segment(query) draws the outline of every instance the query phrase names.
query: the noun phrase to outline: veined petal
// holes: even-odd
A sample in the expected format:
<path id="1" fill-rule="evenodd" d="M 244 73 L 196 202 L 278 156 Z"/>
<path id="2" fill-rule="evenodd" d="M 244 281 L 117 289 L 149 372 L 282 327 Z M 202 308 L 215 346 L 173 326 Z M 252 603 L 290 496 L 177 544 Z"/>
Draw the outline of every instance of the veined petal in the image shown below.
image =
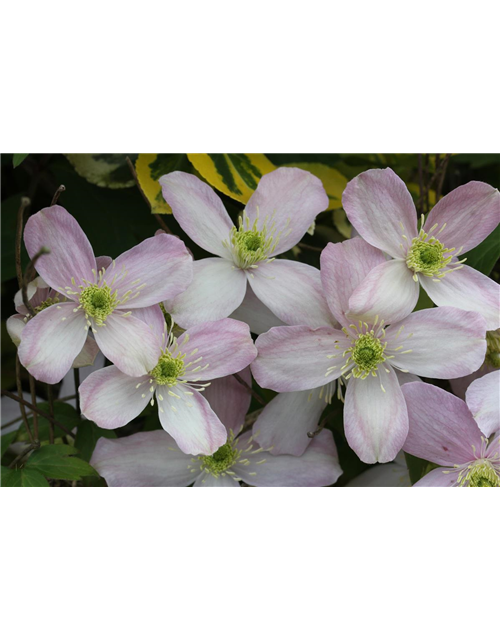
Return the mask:
<path id="1" fill-rule="evenodd" d="M 394 257 L 404 258 L 406 254 L 406 250 L 402 248 L 401 243 L 405 246 L 417 235 L 417 215 L 413 200 L 405 184 L 391 169 L 372 169 L 362 173 L 348 183 L 342 197 L 343 206 L 349 220 L 356 228 L 359 233 L 367 242 Z M 408 240 L 403 239 L 404 233 Z"/>
<path id="2" fill-rule="evenodd" d="M 376 249 L 360 238 L 355 238 L 339 243 L 329 243 L 323 251 L 320 258 L 321 268 L 321 281 L 328 305 L 332 314 L 342 326 L 348 326 L 350 322 L 345 315 L 349 309 L 349 299 L 355 290 L 371 271 L 380 264 L 386 262 L 382 252 Z"/>
<path id="3" fill-rule="evenodd" d="M 107 317 L 105 326 L 100 326 L 94 333 L 96 341 L 103 354 L 124 373 L 130 376 L 141 376 L 146 374 L 155 367 L 161 354 L 161 338 L 155 335 L 146 324 L 133 316 L 125 316 L 119 312 L 114 312 Z"/>
<path id="4" fill-rule="evenodd" d="M 266 452 L 261 454 L 260 459 L 266 461 L 256 465 L 244 465 L 236 463 L 233 469 L 244 482 L 250 485 L 260 487 L 315 487 L 332 485 L 336 482 L 342 473 L 332 432 L 325 429 L 315 436 L 306 451 L 300 457 L 285 455 L 273 456 Z M 245 448 L 250 434 L 244 434 L 238 441 L 239 448 Z"/>
<path id="5" fill-rule="evenodd" d="M 22 333 L 22 340 L 18 351 L 20 360 L 23 365 L 36 379 L 50 384 L 54 384 L 60 381 L 70 368 L 74 360 L 80 352 L 87 338 L 85 317 L 82 311 L 74 313 L 75 303 L 69 302 L 49 307 L 39 313 L 27 323 Z"/>
<path id="6" fill-rule="evenodd" d="M 109 487 L 182 487 L 190 485 L 197 476 L 191 472 L 192 465 L 191 458 L 179 450 L 173 438 L 162 430 L 138 433 L 124 438 L 112 439 L 102 438 L 98 441 L 91 460 L 92 465 L 106 481 Z"/>
<path id="7" fill-rule="evenodd" d="M 164 332 L 165 334 L 165 319 L 159 304 L 156 304 L 149 307 L 134 310 L 133 315 L 136 319 L 140 320 L 146 324 L 160 341 Z"/>
<path id="8" fill-rule="evenodd" d="M 229 316 L 233 319 L 239 320 L 249 325 L 251 332 L 258 335 L 267 331 L 271 328 L 277 326 L 282 326 L 284 323 L 256 296 L 251 287 L 247 287 L 245 296 L 241 305 Z"/>
<path id="9" fill-rule="evenodd" d="M 93 364 L 96 357 L 99 352 L 99 348 L 95 340 L 87 333 L 87 338 L 80 352 L 73 361 L 72 366 L 74 368 L 79 368 L 89 366 Z"/>
<path id="10" fill-rule="evenodd" d="M 328 208 L 329 201 L 321 180 L 310 173 L 298 168 L 282 167 L 262 176 L 257 188 L 246 205 L 245 211 L 249 218 L 251 226 L 258 219 L 258 229 L 266 224 L 269 229 L 273 229 L 273 238 L 279 238 L 278 244 L 271 256 L 281 254 L 297 244 L 307 231 L 318 214 Z"/>
<path id="11" fill-rule="evenodd" d="M 402 466 L 393 462 L 372 466 L 350 481 L 345 485 L 348 487 L 411 487 L 411 483 L 408 471 L 406 466 Z"/>
<path id="12" fill-rule="evenodd" d="M 345 433 L 349 445 L 357 454 L 362 461 L 371 464 L 377 462 L 388 462 L 394 459 L 403 446 L 408 432 L 408 417 L 404 398 L 397 378 L 392 368 L 388 366 L 389 374 L 382 366 L 377 369 L 377 378 L 370 375 L 365 379 L 357 378 L 350 378 L 346 391 L 344 415 Z"/>
<path id="13" fill-rule="evenodd" d="M 226 474 L 224 475 L 220 474 L 217 478 L 208 473 L 203 472 L 202 474 L 198 476 L 193 486 L 197 488 L 202 487 L 240 487 L 239 482 L 235 481 L 232 477 Z"/>
<path id="14" fill-rule="evenodd" d="M 470 267 L 465 265 L 460 269 L 453 271 L 437 281 L 429 277 L 421 276 L 420 281 L 423 287 L 435 304 L 439 306 L 448 306 L 480 313 L 485 318 L 487 330 L 494 330 L 500 326 L 500 286 L 490 278 Z"/>
<path id="15" fill-rule="evenodd" d="M 323 410 L 328 406 L 325 401 L 325 393 L 320 399 L 320 389 L 280 393 L 267 404 L 255 423 L 253 427 L 254 439 L 265 449 L 272 449 L 272 455 L 288 454 L 300 457 L 311 443 L 307 433 L 315 430 Z"/>
<path id="16" fill-rule="evenodd" d="M 433 207 L 424 225 L 424 229 L 429 232 L 434 225 L 439 225 L 433 233 L 446 247 L 459 249 L 463 247 L 461 253 L 465 253 L 476 246 L 490 234 L 500 222 L 500 194 L 498 190 L 483 182 L 472 181 L 455 189 L 444 197 Z M 446 222 L 446 226 L 442 231 L 440 230 Z"/>
<path id="17" fill-rule="evenodd" d="M 187 354 L 185 361 L 186 365 L 186 372 L 182 377 L 187 380 L 211 380 L 236 373 L 248 366 L 256 358 L 257 350 L 252 340 L 248 325 L 238 321 L 227 318 L 216 322 L 207 322 L 195 326 L 179 336 L 177 344 L 182 345 L 186 339 L 186 344 L 182 348 Z"/>
<path id="18" fill-rule="evenodd" d="M 97 270 L 98 272 L 103 269 L 107 269 L 111 264 L 113 260 L 110 256 L 98 256 L 100 257 L 96 257 L 96 264 Z"/>
<path id="19" fill-rule="evenodd" d="M 169 388 L 157 387 L 156 395 L 160 411 L 159 416 L 163 428 L 173 437 L 181 451 L 187 454 L 198 455 L 211 455 L 221 447 L 227 441 L 227 432 L 225 427 L 214 412 L 205 398 L 197 391 L 193 391 L 193 395 L 176 398 L 169 395 Z M 183 394 L 181 389 L 179 394 Z"/>
<path id="20" fill-rule="evenodd" d="M 233 224 L 221 200 L 211 187 L 195 176 L 184 172 L 175 171 L 163 176 L 159 180 L 164 198 L 172 209 L 173 215 L 181 227 L 192 240 L 206 251 L 227 259 L 231 260 L 231 253 L 222 243 L 229 238 L 229 234 Z"/>
<path id="21" fill-rule="evenodd" d="M 473 373 L 466 376 L 450 380 L 450 385 L 454 394 L 464 400 L 467 388 L 476 380 L 487 374 L 497 370 L 495 366 L 486 360 L 485 360 L 480 368 L 473 372 Z"/>
<path id="22" fill-rule="evenodd" d="M 473 382 L 466 391 L 466 403 L 472 413 L 473 417 L 483 434 L 488 438 L 495 432 L 500 429 L 500 370 L 496 370 Z"/>
<path id="23" fill-rule="evenodd" d="M 377 315 L 388 323 L 403 319 L 411 313 L 417 304 L 419 295 L 419 284 L 413 280 L 413 275 L 403 260 L 395 259 L 381 263 L 371 270 L 365 279 L 357 287 L 349 299 L 349 317 L 354 316 L 358 319 L 370 321 Z"/>
<path id="24" fill-rule="evenodd" d="M 32 258 L 43 247 L 50 249 L 50 254 L 41 256 L 36 263 L 36 268 L 38 272 L 47 283 L 62 294 L 67 295 L 65 288 L 69 286 L 74 291 L 78 291 L 77 287 L 85 280 L 91 283 L 96 282 L 96 262 L 92 248 L 87 237 L 74 217 L 69 214 L 63 207 L 56 205 L 44 209 L 29 218 L 26 224 L 24 234 L 24 240 L 28 254 Z M 71 284 L 73 277 L 77 285 Z"/>
<path id="25" fill-rule="evenodd" d="M 19 289 L 15 295 L 14 300 L 14 305 L 17 312 L 21 314 L 26 315 L 29 313 L 27 309 L 24 304 L 22 296 L 22 289 Z M 30 302 L 36 294 L 41 291 L 40 284 L 39 286 L 38 281 L 43 281 L 40 277 L 36 278 L 27 285 L 27 297 Z M 37 306 L 42 301 L 33 301 L 32 306 Z M 48 285 L 44 288 L 48 288 Z"/>
<path id="26" fill-rule="evenodd" d="M 296 326 L 292 327 L 277 327 L 262 335 L 257 339 L 256 344 L 259 354 L 251 366 L 253 375 L 261 387 L 281 392 L 310 390 L 324 385 L 338 378 L 342 373 L 340 365 L 330 373 L 326 373 L 335 361 L 327 356 L 343 352 L 351 344 L 343 332 L 330 328 L 325 327 L 314 330 L 306 326 Z"/>
<path id="27" fill-rule="evenodd" d="M 251 399 L 251 395 L 248 389 L 243 385 L 232 375 L 213 380 L 203 393 L 210 406 L 224 425 L 228 431 L 232 430 L 235 435 L 239 432 L 244 423 L 245 417 L 250 405 Z M 250 387 L 252 383 L 250 370 L 248 367 L 238 373 Z"/>
<path id="28" fill-rule="evenodd" d="M 409 418 L 409 433 L 403 448 L 406 452 L 439 465 L 451 467 L 455 464 L 463 464 L 475 459 L 473 446 L 479 454 L 481 450 L 481 433 L 470 411 L 465 402 L 436 386 L 421 382 L 415 382 L 403 385 L 402 390 L 406 401 Z"/>
<path id="29" fill-rule="evenodd" d="M 315 328 L 323 326 L 331 326 L 336 323 L 329 310 L 322 288 L 320 271 L 311 265 L 289 260 L 276 260 L 270 263 L 261 263 L 257 269 L 248 271 L 249 283 L 257 297 L 279 318 L 288 325 L 305 325 Z"/>
<path id="30" fill-rule="evenodd" d="M 416 487 L 451 487 L 456 486 L 458 476 L 458 472 L 454 469 L 449 469 L 441 467 L 432 470 L 428 473 L 413 486 Z"/>
<path id="31" fill-rule="evenodd" d="M 387 347 L 386 354 L 395 356 L 390 361 L 392 365 L 420 376 L 450 379 L 466 375 L 478 369 L 483 362 L 486 350 L 486 326 L 484 318 L 476 313 L 449 307 L 440 307 L 415 312 L 402 321 L 391 325 L 386 332 Z"/>
<path id="32" fill-rule="evenodd" d="M 193 281 L 189 287 L 172 301 L 170 313 L 179 326 L 187 328 L 202 322 L 219 320 L 228 316 L 242 303 L 247 287 L 246 275 L 241 269 L 235 268 L 232 262 L 219 258 L 208 258 L 193 262 Z"/>
<path id="33" fill-rule="evenodd" d="M 119 303 L 118 308 L 131 309 L 146 307 L 160 302 L 164 299 L 172 298 L 185 290 L 192 281 L 192 258 L 184 244 L 180 239 L 168 234 L 161 234 L 147 239 L 119 256 L 105 272 L 104 281 L 113 289 L 117 290 Z"/>
<path id="34" fill-rule="evenodd" d="M 21 335 L 26 325 L 24 316 L 19 314 L 14 314 L 7 319 L 6 324 L 6 328 L 9 335 L 12 341 L 17 348 L 21 341 Z"/>
<path id="35" fill-rule="evenodd" d="M 136 377 L 128 376 L 112 365 L 90 374 L 79 387 L 80 400 L 82 413 L 100 427 L 106 429 L 114 429 L 124 426 L 140 414 L 151 399 L 153 394 L 150 390 L 149 380 L 148 376 Z"/>

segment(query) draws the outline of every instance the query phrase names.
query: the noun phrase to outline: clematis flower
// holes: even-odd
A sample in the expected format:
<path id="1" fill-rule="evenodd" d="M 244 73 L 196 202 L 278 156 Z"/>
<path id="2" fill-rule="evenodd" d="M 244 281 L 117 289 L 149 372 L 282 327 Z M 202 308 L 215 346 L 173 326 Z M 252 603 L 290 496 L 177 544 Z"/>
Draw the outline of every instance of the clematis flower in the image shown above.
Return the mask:
<path id="1" fill-rule="evenodd" d="M 37 314 L 52 305 L 67 301 L 67 298 L 48 286 L 41 277 L 38 277 L 28 284 L 27 291 L 28 299 Z M 20 346 L 23 331 L 31 316 L 22 299 L 22 292 L 20 289 L 15 296 L 14 302 L 17 313 L 7 319 L 6 326 L 8 333 L 16 347 Z M 99 350 L 95 340 L 87 334 L 87 338 L 80 352 L 75 358 L 71 366 L 74 368 L 79 368 L 92 365 Z M 106 261 L 106 258 L 97 258 L 97 261 Z"/>
<path id="2" fill-rule="evenodd" d="M 159 178 L 164 198 L 169 204 L 178 223 L 196 244 L 218 257 L 195 261 L 193 282 L 189 288 L 175 299 L 171 313 L 176 323 L 187 328 L 200 322 L 225 318 L 238 308 L 244 299 L 248 282 L 257 297 L 284 323 L 297 323 L 307 316 L 308 310 L 322 293 L 316 268 L 295 261 L 275 260 L 276 256 L 290 249 L 299 242 L 317 215 L 328 207 L 328 198 L 320 180 L 308 172 L 295 168 L 280 168 L 262 177 L 256 190 L 248 202 L 237 227 L 233 224 L 220 199 L 210 187 L 193 175 L 181 172 L 173 172 Z M 306 283 L 306 287 L 299 287 L 300 283 Z"/>
<path id="3" fill-rule="evenodd" d="M 487 331 L 486 336 L 487 349 L 485 358 L 483 364 L 478 370 L 467 376 L 449 381 L 454 394 L 465 400 L 465 394 L 467 389 L 473 381 L 495 371 L 498 371 L 500 367 L 500 330 L 494 331 Z"/>
<path id="4" fill-rule="evenodd" d="M 375 465 L 354 478 L 345 485 L 348 487 L 412 487 L 407 466 L 403 452 L 400 452 L 392 462 L 380 465 Z"/>
<path id="5" fill-rule="evenodd" d="M 349 182 L 343 194 L 343 205 L 348 218 L 362 237 L 373 246 L 387 253 L 392 259 L 380 263 L 352 293 L 349 303 L 350 312 L 364 319 L 378 315 L 389 321 L 401 320 L 415 308 L 421 285 L 436 305 L 453 307 L 481 313 L 487 320 L 487 329 L 496 329 L 500 326 L 499 311 L 500 288 L 492 279 L 463 264 L 459 257 L 477 245 L 489 235 L 500 222 L 500 194 L 498 190 L 483 182 L 471 182 L 457 188 L 439 201 L 418 230 L 416 210 L 411 196 L 404 183 L 390 168 L 367 170 Z"/>
<path id="6" fill-rule="evenodd" d="M 448 307 L 435 308 L 416 312 L 399 322 L 388 325 L 384 320 L 376 316 L 368 321 L 351 322 L 346 316 L 352 291 L 376 263 L 384 261 L 383 253 L 358 238 L 341 243 L 329 244 L 321 254 L 321 274 L 327 301 L 333 315 L 342 327 L 342 331 L 325 327 L 314 330 L 305 326 L 275 327 L 257 339 L 258 356 L 250 368 L 260 386 L 280 392 L 298 391 L 319 388 L 343 377 L 349 381 L 346 391 L 344 418 L 345 432 L 348 443 L 363 461 L 368 463 L 392 461 L 403 445 L 408 431 L 408 417 L 396 370 L 421 376 L 447 379 L 466 375 L 481 366 L 486 349 L 484 318 L 477 313 Z"/>
<path id="7" fill-rule="evenodd" d="M 409 419 L 409 434 L 404 446 L 406 452 L 439 465 L 439 468 L 432 470 L 413 486 L 437 486 L 500 487 L 500 435 L 490 438 L 492 434 L 500 429 L 499 398 L 500 371 L 486 375 L 473 383 L 467 391 L 466 402 L 435 386 L 420 382 L 405 384 L 402 388 L 408 409 Z"/>
<path id="8" fill-rule="evenodd" d="M 149 402 L 153 405 L 156 395 L 161 425 L 175 440 L 183 453 L 211 455 L 226 442 L 226 430 L 201 392 L 209 385 L 209 381 L 241 371 L 255 358 L 257 352 L 250 335 L 248 326 L 238 321 L 229 319 L 197 325 L 177 338 L 166 324 L 159 306 L 155 305 L 147 309 L 137 310 L 138 317 L 148 325 L 155 338 L 156 352 L 148 367 L 148 374 L 138 377 L 130 377 L 114 366 L 107 367 L 90 375 L 80 387 L 81 410 L 83 414 L 102 428 L 111 429 L 123 426 L 139 415 Z"/>
<path id="9" fill-rule="evenodd" d="M 93 331 L 97 344 L 105 356 L 128 375 L 142 375 L 148 372 L 146 365 L 156 353 L 156 340 L 146 326 L 133 315 L 137 309 L 155 304 L 167 297 L 174 297 L 190 284 L 192 276 L 192 259 L 181 240 L 165 234 L 150 238 L 122 254 L 107 267 L 98 268 L 91 245 L 77 221 L 62 207 L 56 205 L 44 209 L 29 218 L 25 228 L 24 239 L 28 254 L 32 257 L 45 245 L 51 253 L 40 257 L 36 264 L 37 270 L 49 287 L 69 300 L 48 307 L 31 319 L 24 329 L 19 354 L 21 362 L 36 379 L 53 384 L 61 380 L 84 345 L 89 327 Z"/>
<path id="10" fill-rule="evenodd" d="M 301 458 L 289 456 L 271 456 L 259 446 L 249 432 L 235 436 L 240 430 L 250 403 L 250 397 L 246 389 L 231 376 L 214 380 L 206 392 L 211 405 L 228 429 L 227 442 L 211 455 L 190 456 L 182 452 L 171 437 L 163 431 L 145 432 L 114 440 L 101 438 L 98 442 L 92 458 L 91 463 L 110 486 L 187 486 L 193 483 L 195 487 L 238 487 L 241 480 L 252 486 L 321 486 L 334 484 L 342 472 L 331 432 L 324 431 Z"/>

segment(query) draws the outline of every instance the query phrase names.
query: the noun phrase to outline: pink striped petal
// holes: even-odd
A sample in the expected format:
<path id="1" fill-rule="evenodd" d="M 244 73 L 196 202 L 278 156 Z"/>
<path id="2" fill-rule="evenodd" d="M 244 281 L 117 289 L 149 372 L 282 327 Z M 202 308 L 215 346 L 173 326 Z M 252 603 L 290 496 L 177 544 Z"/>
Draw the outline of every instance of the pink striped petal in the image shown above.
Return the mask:
<path id="1" fill-rule="evenodd" d="M 429 472 L 423 478 L 413 485 L 415 487 L 451 487 L 456 486 L 458 476 L 458 472 L 453 469 L 448 469 L 440 467 Z"/>
<path id="2" fill-rule="evenodd" d="M 156 304 L 149 307 L 134 310 L 132 315 L 137 319 L 145 323 L 157 338 L 161 341 L 164 333 L 166 333 L 165 324 L 165 318 L 159 304 Z M 166 328 L 170 330 L 170 326 Z"/>
<path id="3" fill-rule="evenodd" d="M 245 417 L 250 405 L 251 397 L 249 390 L 231 375 L 213 380 L 203 393 L 210 406 L 228 431 L 232 430 L 234 434 L 238 434 L 244 423 Z M 249 367 L 238 373 L 251 387 L 252 381 Z"/>
<path id="4" fill-rule="evenodd" d="M 285 324 L 276 316 L 272 312 L 267 306 L 265 306 L 255 294 L 251 287 L 247 287 L 246 293 L 242 303 L 231 315 L 230 317 L 234 319 L 239 320 L 248 324 L 252 333 L 259 334 L 264 333 L 273 327 Z"/>
<path id="5" fill-rule="evenodd" d="M 235 481 L 232 476 L 220 474 L 217 478 L 207 473 L 203 473 L 197 477 L 194 487 L 198 488 L 201 487 L 224 487 L 222 488 L 240 487 L 239 482 Z"/>
<path id="6" fill-rule="evenodd" d="M 495 432 L 500 429 L 500 370 L 496 370 L 473 382 L 466 391 L 466 402 L 479 428 L 488 439 Z"/>
<path id="7" fill-rule="evenodd" d="M 80 368 L 93 365 L 96 357 L 99 352 L 99 348 L 95 340 L 92 336 L 88 335 L 80 353 L 76 357 L 72 364 L 72 368 Z"/>

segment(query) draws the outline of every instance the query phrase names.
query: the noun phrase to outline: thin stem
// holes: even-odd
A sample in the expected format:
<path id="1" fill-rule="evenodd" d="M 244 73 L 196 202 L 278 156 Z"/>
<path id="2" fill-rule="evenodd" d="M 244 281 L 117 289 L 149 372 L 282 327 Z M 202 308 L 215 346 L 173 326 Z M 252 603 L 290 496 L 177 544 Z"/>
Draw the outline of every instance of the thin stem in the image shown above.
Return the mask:
<path id="1" fill-rule="evenodd" d="M 314 247 L 316 246 L 310 245 L 299 241 L 298 246 L 302 248 L 319 252 L 323 251 L 323 249 L 319 247 Z"/>
<path id="2" fill-rule="evenodd" d="M 51 384 L 47 384 L 47 392 L 49 407 L 49 414 L 53 420 L 54 414 L 54 399 L 53 388 Z M 49 422 L 49 443 L 52 444 L 54 443 L 54 430 L 53 426 L 51 422 Z"/>
<path id="3" fill-rule="evenodd" d="M 30 262 L 28 265 L 22 284 L 22 293 L 23 303 L 28 310 L 31 316 L 34 317 L 36 313 L 30 302 L 28 298 L 27 291 L 27 287 L 29 282 L 29 278 L 28 276 L 31 268 L 35 269 L 34 268 L 37 261 L 42 255 L 46 255 L 50 253 L 50 250 L 45 247 L 42 247 Z"/>
<path id="4" fill-rule="evenodd" d="M 423 212 L 423 181 L 422 158 L 422 154 L 418 154 L 418 166 L 419 188 L 419 192 L 418 209 L 419 217 Z"/>
<path id="5" fill-rule="evenodd" d="M 18 354 L 16 354 L 16 383 L 18 395 L 21 402 L 20 406 L 20 410 L 21 414 L 27 433 L 29 439 L 32 444 L 34 443 L 34 439 L 30 428 L 29 423 L 24 404 L 22 387 L 21 380 L 21 366 Z"/>
<path id="6" fill-rule="evenodd" d="M 451 157 L 451 154 L 446 154 L 444 159 L 441 165 L 442 169 L 436 193 L 436 203 L 438 202 L 441 196 L 442 190 L 443 185 L 448 165 L 449 161 Z"/>
<path id="7" fill-rule="evenodd" d="M 150 210 L 152 209 L 151 203 L 145 194 L 140 184 L 135 167 L 133 163 L 127 155 L 126 161 L 129 167 L 130 171 L 139 190 Z M 162 229 L 167 233 L 171 234 L 172 232 L 159 214 L 153 214 Z"/>
<path id="8" fill-rule="evenodd" d="M 76 409 L 79 415 L 81 415 L 80 404 L 80 399 L 78 390 L 80 385 L 80 377 L 79 368 L 75 368 L 73 369 L 74 373 L 74 380 L 76 396 Z"/>
<path id="9" fill-rule="evenodd" d="M 36 442 L 38 443 L 33 443 L 28 445 L 14 460 L 10 463 L 8 468 L 10 469 L 14 468 L 17 463 L 30 452 L 35 449 L 37 449 L 40 447 L 40 443 Z"/>
<path id="10" fill-rule="evenodd" d="M 24 400 L 12 393 L 6 390 L 2 390 L 0 395 L 9 397 L 35 412 L 36 412 L 43 417 L 66 433 L 68 435 L 73 438 L 75 437 L 73 433 L 67 429 L 64 425 L 44 411 L 37 407 L 35 407 L 30 403 Z"/>
<path id="11" fill-rule="evenodd" d="M 29 373 L 29 382 L 30 386 L 31 400 L 32 404 L 36 407 L 37 406 L 36 395 L 36 388 L 35 381 L 32 375 Z M 38 414 L 35 412 L 33 415 L 33 424 L 34 436 L 35 442 L 39 440 Z"/>
<path id="12" fill-rule="evenodd" d="M 325 427 L 327 423 L 329 416 L 326 416 L 320 423 L 316 430 L 307 432 L 307 436 L 312 439 L 313 438 L 321 432 Z"/>
<path id="13" fill-rule="evenodd" d="M 259 403 L 265 406 L 266 405 L 266 401 L 255 391 L 253 389 L 239 374 L 235 373 L 233 375 L 238 382 L 244 386 Z"/>
<path id="14" fill-rule="evenodd" d="M 429 193 L 430 189 L 429 184 L 429 154 L 426 154 L 425 159 L 425 209 L 426 209 L 425 213 L 429 213 Z"/>
<path id="15" fill-rule="evenodd" d="M 18 281 L 19 288 L 22 289 L 23 285 L 23 279 L 21 261 L 21 247 L 24 218 L 25 209 L 30 205 L 30 198 L 23 197 L 18 211 L 17 218 L 16 236 L 15 255 L 16 272 Z"/>
<path id="16" fill-rule="evenodd" d="M 60 194 L 66 190 L 66 188 L 64 185 L 60 185 L 54 194 L 54 195 L 51 202 L 51 206 L 53 206 L 58 203 L 57 202 L 60 195 Z"/>

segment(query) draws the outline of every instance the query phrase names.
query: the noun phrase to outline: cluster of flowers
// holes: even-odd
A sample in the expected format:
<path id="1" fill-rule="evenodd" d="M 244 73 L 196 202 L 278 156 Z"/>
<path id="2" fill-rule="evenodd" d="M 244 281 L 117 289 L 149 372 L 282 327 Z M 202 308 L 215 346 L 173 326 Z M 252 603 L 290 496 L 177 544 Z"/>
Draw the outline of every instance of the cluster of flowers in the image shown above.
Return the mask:
<path id="1" fill-rule="evenodd" d="M 91 462 L 111 486 L 239 486 L 240 480 L 252 486 L 320 486 L 334 484 L 342 472 L 331 431 L 323 430 L 311 439 L 323 410 L 336 394 L 345 401 L 344 423 L 347 442 L 364 463 L 389 462 L 402 450 L 440 465 L 417 484 L 448 486 L 500 486 L 499 371 L 487 346 L 499 339 L 499 286 L 489 278 L 462 263 L 460 256 L 486 238 L 500 222 L 500 193 L 485 183 L 470 182 L 441 199 L 419 226 L 415 205 L 404 183 L 391 169 L 366 171 L 348 183 L 342 202 L 356 237 L 323 249 L 320 270 L 294 260 L 275 259 L 296 245 L 329 201 L 320 180 L 298 168 L 280 168 L 263 177 L 235 227 L 216 193 L 196 176 L 176 171 L 160 178 L 163 194 L 182 230 L 198 245 L 217 257 L 193 261 L 182 240 L 161 231 L 115 259 L 94 256 L 90 242 L 74 218 L 61 206 L 48 207 L 29 218 L 23 238 L 31 258 L 44 246 L 51 250 L 36 261 L 39 276 L 27 290 L 36 315 L 31 318 L 18 293 L 15 301 L 18 314 L 9 319 L 8 331 L 18 346 L 20 361 L 37 380 L 56 384 L 71 367 L 90 365 L 99 349 L 113 364 L 89 375 L 79 388 L 82 413 L 102 428 L 113 429 L 126 425 L 156 400 L 162 429 L 98 443 Z M 251 374 L 262 387 L 278 392 L 248 432 L 243 427 L 250 402 Z M 464 401 L 438 387 L 422 382 L 418 376 L 471 381 Z M 414 312 L 421 286 L 438 307 Z M 260 334 L 254 344 L 250 333 Z"/>

